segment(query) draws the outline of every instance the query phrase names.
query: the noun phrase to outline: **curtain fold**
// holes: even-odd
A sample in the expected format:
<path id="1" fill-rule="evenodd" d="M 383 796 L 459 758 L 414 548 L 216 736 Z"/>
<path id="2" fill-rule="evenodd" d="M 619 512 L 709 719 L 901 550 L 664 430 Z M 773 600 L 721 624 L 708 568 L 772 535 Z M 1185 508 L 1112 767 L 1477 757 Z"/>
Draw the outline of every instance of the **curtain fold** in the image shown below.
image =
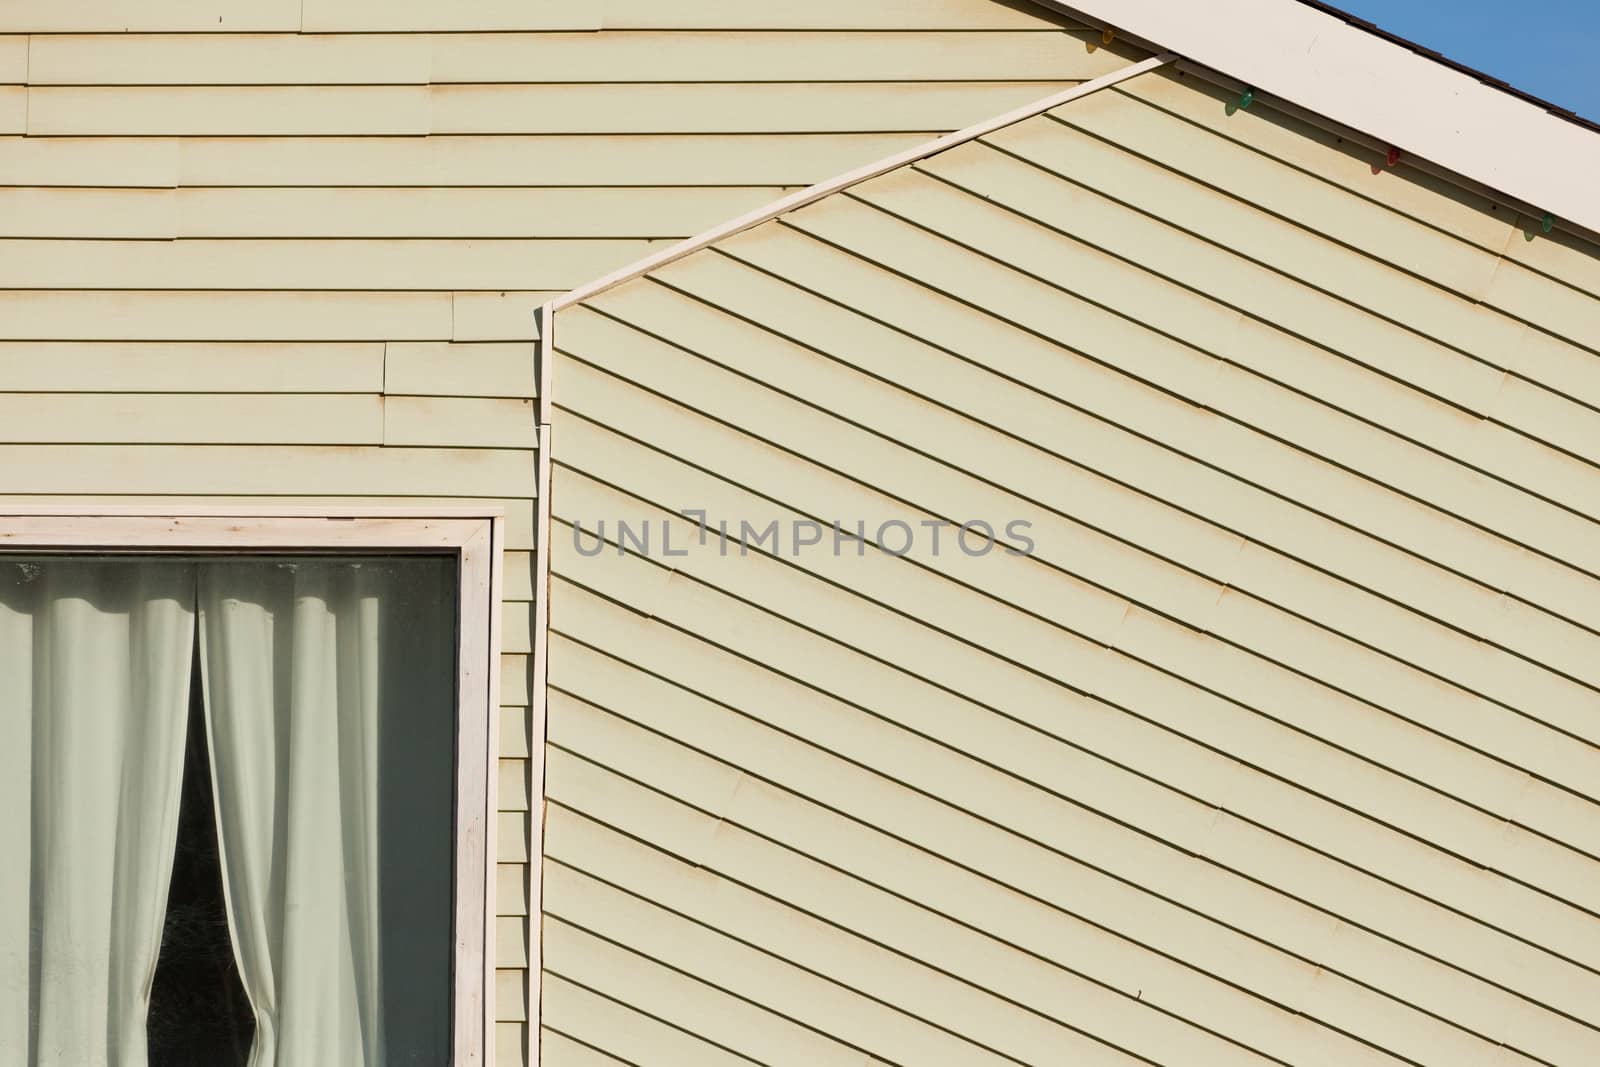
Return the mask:
<path id="1" fill-rule="evenodd" d="M 145 1022 L 160 943 L 176 838 L 194 630 L 195 567 L 172 561 L 65 560 L 0 562 L 0 830 L 0 1031 L 29 1067 L 144 1067 L 147 1061 Z"/>
<path id="2" fill-rule="evenodd" d="M 225 892 L 237 962 L 258 1023 L 250 1067 L 313 1067 L 446 1062 L 449 1035 L 450 825 L 453 735 L 453 571 L 443 562 L 304 561 L 206 563 L 199 578 L 199 636 Z"/>

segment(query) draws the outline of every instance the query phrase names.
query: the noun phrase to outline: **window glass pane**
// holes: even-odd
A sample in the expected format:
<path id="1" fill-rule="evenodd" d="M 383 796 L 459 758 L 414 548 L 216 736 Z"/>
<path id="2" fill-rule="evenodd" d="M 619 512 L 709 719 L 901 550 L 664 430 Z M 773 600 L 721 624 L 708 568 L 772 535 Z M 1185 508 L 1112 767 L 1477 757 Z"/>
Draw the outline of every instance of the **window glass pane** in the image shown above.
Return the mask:
<path id="1" fill-rule="evenodd" d="M 25 900 L 30 929 L 0 932 L 0 987 L 18 1003 L 0 1003 L 0 1028 L 20 1011 L 38 1053 L 56 1033 L 52 1004 L 116 1044 L 142 1041 L 145 1003 L 63 982 L 47 935 L 57 903 L 35 886 L 62 838 L 93 837 L 118 864 L 169 874 L 177 835 L 190 664 L 197 655 L 230 940 L 256 1021 L 254 1038 L 261 1062 L 400 1064 L 448 1062 L 450 1045 L 457 578 L 453 557 L 339 557 L 0 557 L 0 727 L 24 743 L 7 758 L 24 770 L 22 803 L 0 809 L 0 833 L 26 877 L 6 877 L 0 892 Z M 142 955 L 116 944 L 119 930 L 160 931 L 166 884 L 147 901 L 131 899 L 91 949 L 116 972 L 119 951 L 144 975 Z M 109 826 L 94 804 L 97 780 L 156 799 Z M 73 769 L 52 793 L 49 771 L 64 760 Z M 138 1021 L 120 1032 L 106 1007 Z M 125 1058 L 110 1047 L 82 1062 Z M 116 877 L 96 883 L 115 898 Z M 98 680 L 91 686 L 66 684 L 81 675 Z"/>

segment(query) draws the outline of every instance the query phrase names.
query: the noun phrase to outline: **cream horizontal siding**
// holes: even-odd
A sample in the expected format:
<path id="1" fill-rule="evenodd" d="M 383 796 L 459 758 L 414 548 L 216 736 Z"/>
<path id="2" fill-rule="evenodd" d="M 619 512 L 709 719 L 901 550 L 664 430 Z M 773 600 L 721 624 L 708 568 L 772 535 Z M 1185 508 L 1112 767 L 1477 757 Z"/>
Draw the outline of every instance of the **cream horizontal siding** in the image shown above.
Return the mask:
<path id="1" fill-rule="evenodd" d="M 384 343 L 161 342 L 118 341 L 0 341 L 0 362 L 7 388 L 18 393 L 84 392 L 153 393 L 359 393 L 376 394 L 384 391 L 386 364 Z M 412 359 L 399 374 L 409 377 Z M 390 375 L 398 373 L 390 359 Z"/>
<path id="2" fill-rule="evenodd" d="M 0 237 L 232 238 L 649 238 L 693 233 L 722 221 L 729 206 L 739 213 L 767 204 L 791 190 L 785 187 L 757 186 L 729 188 L 368 189 L 346 188 L 58 189 L 0 188 Z"/>
<path id="3" fill-rule="evenodd" d="M 349 290 L 427 290 L 436 285 L 459 290 L 487 290 L 497 285 L 523 290 L 564 288 L 576 280 L 603 273 L 652 251 L 660 242 L 580 238 L 559 244 L 536 240 L 439 240 L 418 238 L 387 240 L 352 239 L 231 241 L 227 240 L 143 241 L 0 240 L 0 288 L 107 290 L 134 283 L 142 289 Z"/>
<path id="4" fill-rule="evenodd" d="M 534 310 L 553 295 L 789 192 L 1125 64 L 1132 53 L 1032 7 L 979 0 L 828 0 L 795 8 L 704 0 L 662 6 L 598 0 L 468 0 L 452 4 L 350 0 L 201 4 L 96 0 L 66 7 L 27 0 L 0 14 L 0 495 L 12 503 L 376 505 L 494 505 L 507 513 L 496 885 L 497 1063 L 522 1063 L 526 1042 L 529 820 L 532 746 L 529 671 L 533 643 L 535 415 Z M 599 955 L 546 978 L 545 1063 L 722 1062 L 718 1033 L 759 1034 L 778 1061 L 842 1045 L 797 1023 L 766 1029 L 766 1014 L 732 992 L 689 992 L 667 966 L 625 950 L 614 973 Z M 605 945 L 608 924 L 642 913 L 622 895 L 569 936 L 548 919 L 546 941 Z M 698 1034 L 672 1028 L 672 1004 L 716 1005 L 730 1030 Z M 596 1049 L 594 1033 L 609 1029 L 618 1045 Z"/>
<path id="5" fill-rule="evenodd" d="M 300 27 L 300 0 L 267 0 L 261 4 L 245 0 L 221 0 L 197 6 L 181 0 L 154 0 L 150 3 L 139 3 L 134 0 L 99 0 L 65 9 L 49 0 L 23 0 L 7 7 L 5 28 L 7 32 L 216 32 L 220 29 L 233 32 L 298 31 Z"/>
<path id="6" fill-rule="evenodd" d="M 580 135 L 280 138 L 0 138 L 0 185 L 50 187 L 13 194 L 48 201 L 66 190 L 139 188 L 226 189 L 322 187 L 439 187 L 443 196 L 456 196 L 453 187 L 547 188 L 723 185 L 764 186 L 812 183 L 927 140 L 926 132 L 901 133 Z M 154 203 L 176 202 L 176 197 L 164 196 Z"/>
<path id="7" fill-rule="evenodd" d="M 27 124 L 28 88 L 18 85 L 0 85 L 0 135 L 27 133 Z"/>
<path id="8" fill-rule="evenodd" d="M 6 452 L 7 486 L 13 493 L 118 494 L 164 495 L 190 493 L 244 494 L 268 496 L 309 493 L 327 496 L 442 496 L 485 497 L 520 486 L 525 492 L 534 484 L 532 451 L 512 449 L 400 448 L 377 445 L 338 447 L 305 445 L 285 446 L 125 444 L 114 446 L 75 444 L 14 444 Z"/>
<path id="9" fill-rule="evenodd" d="M 165 187 L 175 183 L 177 171 L 177 141 L 168 139 L 130 139 L 114 141 L 91 139 L 44 140 L 22 136 L 23 130 L 12 131 L 20 136 L 0 136 L 0 181 L 7 185 L 90 187 Z"/>
<path id="10" fill-rule="evenodd" d="M 79 32 L 211 33 L 230 32 L 412 32 L 432 30 L 534 30 L 599 29 L 597 7 L 582 0 L 468 0 L 445 9 L 415 0 L 381 3 L 370 0 L 269 0 L 263 3 L 223 0 L 197 5 L 175 0 L 158 0 L 143 4 L 125 0 L 93 0 L 64 11 L 47 0 L 23 0 L 7 10 L 7 30 L 42 33 Z"/>
<path id="11" fill-rule="evenodd" d="M 28 80 L 28 73 L 30 46 L 30 39 L 27 35 L 13 34 L 0 34 L 0 84 L 25 84 Z"/>
<path id="12" fill-rule="evenodd" d="M 462 295 L 444 291 L 390 293 L 289 291 L 221 292 L 126 289 L 106 290 L 0 289 L 0 341 L 318 341 L 452 340 L 454 336 L 454 306 Z"/>
<path id="13" fill-rule="evenodd" d="M 1379 172 L 1335 137 L 1255 113 L 1225 117 L 1216 92 L 1150 74 L 876 179 L 726 240 L 557 314 L 546 901 L 547 1033 L 626 1062 L 962 1062 L 1585 1064 L 1600 1053 L 1600 670 L 1600 465 L 1591 397 L 1594 248 L 1526 240 L 1516 219 L 1404 168 Z M 791 523 L 956 522 L 1030 520 L 1033 555 L 932 553 L 924 531 L 908 554 L 790 549 Z M 717 551 L 717 522 L 780 525 L 783 548 Z M 672 1054 L 643 1060 L 614 1004 L 639 1014 Z M 649 559 L 619 543 L 618 520 L 656 534 Z M 699 546 L 684 509 L 705 509 L 713 534 Z M 669 519 L 685 556 L 666 559 L 659 533 Z M 793 1026 L 818 1043 L 784 1053 Z"/>
<path id="14" fill-rule="evenodd" d="M 0 44 L 0 81 L 41 85 L 415 85 L 464 83 L 773 82 L 1019 81 L 1057 79 L 1065 69 L 1090 77 L 1116 69 L 1126 60 L 1109 49 L 1087 56 L 1082 41 L 1064 34 L 1020 31 L 849 34 L 827 31 L 706 32 L 697 30 L 595 35 L 591 33 L 324 34 L 223 36 L 38 35 Z"/>
<path id="15" fill-rule="evenodd" d="M 378 395 L 304 394 L 285 395 L 227 394 L 8 393 L 0 397 L 0 441 L 65 443 L 124 442 L 135 437 L 146 443 L 299 444 L 380 445 L 385 441 L 386 419 L 383 401 Z"/>
<path id="16" fill-rule="evenodd" d="M 901 0 L 823 0 L 805 5 L 802 10 L 787 10 L 749 4 L 739 0 L 686 0 L 666 6 L 647 0 L 605 0 L 603 25 L 608 28 L 634 30 L 717 26 L 727 29 L 781 30 L 786 29 L 855 30 L 973 30 L 990 31 L 1014 29 L 1046 30 L 1059 27 L 1057 17 L 1033 5 L 1015 2 L 975 4 L 968 0 L 929 0 L 909 6 Z"/>
<path id="17" fill-rule="evenodd" d="M 40 136 L 297 136 L 469 134 L 826 133 L 932 131 L 971 123 L 1056 91 L 1060 83 L 1019 81 L 965 83 L 742 83 L 736 89 L 718 84 L 677 83 L 648 85 L 648 92 L 627 84 L 570 85 L 513 84 L 417 86 L 44 86 L 17 93 L 17 110 L 26 112 L 27 127 L 1 131 Z"/>
<path id="18" fill-rule="evenodd" d="M 463 31 L 483 29 L 504 30 L 595 30 L 601 27 L 598 7 L 583 0 L 475 0 L 442 7 L 424 0 L 303 0 L 299 30 L 303 32 L 416 32 L 434 30 Z"/>
<path id="19" fill-rule="evenodd" d="M 530 343 L 490 343 L 456 344 L 445 342 L 393 342 L 386 345 L 382 379 L 384 392 L 391 397 L 405 396 L 476 397 L 531 399 L 536 398 L 536 374 L 534 345 Z"/>

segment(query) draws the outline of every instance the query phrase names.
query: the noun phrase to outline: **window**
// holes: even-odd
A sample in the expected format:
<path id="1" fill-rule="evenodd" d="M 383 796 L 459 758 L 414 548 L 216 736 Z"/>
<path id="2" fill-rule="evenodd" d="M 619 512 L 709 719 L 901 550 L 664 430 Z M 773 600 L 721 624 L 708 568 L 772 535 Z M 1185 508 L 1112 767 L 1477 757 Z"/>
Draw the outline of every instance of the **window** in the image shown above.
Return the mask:
<path id="1" fill-rule="evenodd" d="M 0 863 L 0 1035 L 25 1064 L 233 1064 L 481 1064 L 486 1059 L 491 807 L 498 553 L 494 518 L 342 518 L 0 516 Z"/>

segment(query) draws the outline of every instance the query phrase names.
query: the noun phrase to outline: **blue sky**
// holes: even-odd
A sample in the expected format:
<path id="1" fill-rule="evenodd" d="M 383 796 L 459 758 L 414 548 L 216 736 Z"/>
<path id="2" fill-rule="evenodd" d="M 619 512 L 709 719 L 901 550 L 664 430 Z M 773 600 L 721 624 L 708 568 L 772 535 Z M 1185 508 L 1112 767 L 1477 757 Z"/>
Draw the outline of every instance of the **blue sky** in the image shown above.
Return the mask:
<path id="1" fill-rule="evenodd" d="M 1600 121 L 1600 0 L 1329 0 L 1333 5 L 1409 39 L 1595 121 Z"/>

